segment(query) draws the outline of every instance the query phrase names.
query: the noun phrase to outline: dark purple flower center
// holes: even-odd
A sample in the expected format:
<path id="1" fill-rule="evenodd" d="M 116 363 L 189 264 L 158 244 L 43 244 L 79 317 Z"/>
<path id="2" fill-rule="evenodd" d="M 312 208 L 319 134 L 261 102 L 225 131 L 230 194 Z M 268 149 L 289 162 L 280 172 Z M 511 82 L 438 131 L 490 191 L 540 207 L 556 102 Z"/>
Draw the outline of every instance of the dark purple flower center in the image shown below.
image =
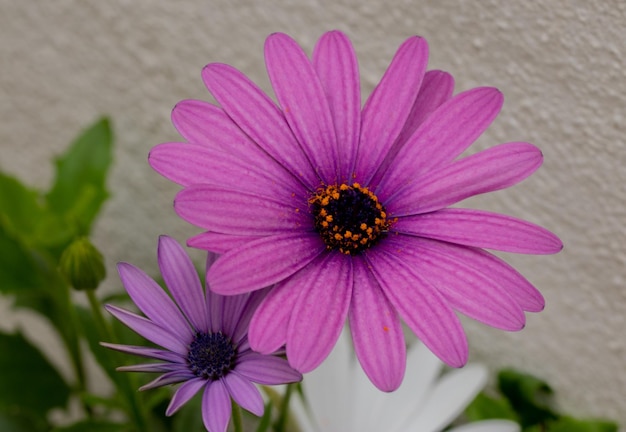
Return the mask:
<path id="1" fill-rule="evenodd" d="M 208 333 L 198 332 L 189 347 L 189 351 L 187 356 L 187 360 L 190 370 L 197 376 L 205 379 L 216 380 L 226 375 L 229 371 L 233 369 L 236 356 L 236 350 L 230 338 L 220 332 L 212 333 Z"/>
<path id="2" fill-rule="evenodd" d="M 375 195 L 367 187 L 363 187 L 357 183 L 350 185 L 344 183 L 319 188 L 309 200 L 315 223 L 315 227 L 329 250 L 337 250 L 345 254 L 354 255 L 370 247 L 386 235 L 393 221 L 388 219 L 384 208 Z"/>

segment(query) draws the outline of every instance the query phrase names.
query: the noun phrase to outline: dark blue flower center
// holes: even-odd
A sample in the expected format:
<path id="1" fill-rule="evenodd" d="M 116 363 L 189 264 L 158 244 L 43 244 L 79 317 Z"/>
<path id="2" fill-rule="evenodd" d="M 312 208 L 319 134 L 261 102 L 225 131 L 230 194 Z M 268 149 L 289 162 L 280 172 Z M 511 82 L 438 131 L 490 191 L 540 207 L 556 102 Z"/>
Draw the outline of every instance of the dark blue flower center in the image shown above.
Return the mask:
<path id="1" fill-rule="evenodd" d="M 337 250 L 345 254 L 354 255 L 370 247 L 386 235 L 393 221 L 388 218 L 384 208 L 373 192 L 357 183 L 350 185 L 344 184 L 327 186 L 318 189 L 309 200 L 315 223 L 315 227 L 329 250 Z"/>
<path id="2" fill-rule="evenodd" d="M 205 379 L 216 380 L 226 375 L 229 371 L 233 369 L 236 356 L 236 350 L 230 338 L 220 332 L 212 333 L 206 333 L 198 332 L 189 347 L 189 351 L 187 356 L 187 360 L 190 370 L 197 376 Z"/>

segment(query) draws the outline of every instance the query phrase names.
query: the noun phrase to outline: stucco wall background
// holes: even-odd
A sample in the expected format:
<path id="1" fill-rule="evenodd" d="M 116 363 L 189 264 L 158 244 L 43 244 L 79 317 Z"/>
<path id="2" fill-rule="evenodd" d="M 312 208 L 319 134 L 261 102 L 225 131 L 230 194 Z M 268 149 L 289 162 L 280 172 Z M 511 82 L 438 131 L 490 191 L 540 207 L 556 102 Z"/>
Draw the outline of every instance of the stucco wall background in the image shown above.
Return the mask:
<path id="1" fill-rule="evenodd" d="M 107 257 L 109 276 L 105 290 L 119 289 L 114 262 L 126 260 L 156 274 L 156 239 L 163 232 L 182 240 L 197 230 L 176 217 L 170 204 L 178 188 L 151 171 L 145 159 L 151 146 L 178 138 L 168 116 L 176 101 L 187 98 L 210 99 L 199 77 L 204 64 L 217 61 L 233 64 L 269 91 L 262 55 L 263 39 L 274 30 L 288 32 L 310 52 L 322 31 L 337 28 L 349 33 L 358 53 L 365 97 L 377 82 L 399 44 L 410 35 L 420 34 L 429 40 L 431 55 L 429 67 L 447 70 L 456 77 L 456 92 L 480 85 L 498 86 L 506 96 L 503 112 L 471 151 L 508 141 L 525 140 L 540 146 L 546 163 L 534 176 L 512 189 L 473 199 L 472 205 L 521 217 L 546 226 L 561 236 L 566 248 L 560 255 L 545 257 L 509 256 L 505 257 L 542 290 L 548 305 L 543 313 L 529 315 L 527 326 L 521 333 L 503 333 L 466 320 L 473 361 L 483 361 L 492 366 L 513 365 L 551 381 L 557 391 L 559 405 L 577 415 L 609 416 L 626 424 L 626 229 L 626 156 L 624 143 L 626 98 L 626 2 L 622 0 L 543 0 L 532 2 L 497 0 L 457 2 L 451 0 L 397 1 L 310 0 L 234 1 L 190 0 L 182 1 L 130 0 L 92 1 L 80 0 L 32 1 L 0 0 L 0 168 L 43 189 L 52 180 L 51 158 L 62 151 L 77 132 L 103 114 L 111 116 L 116 134 L 115 163 L 108 185 L 113 194 L 97 224 L 93 239 Z M 37 335 L 42 325 L 23 314 L 11 314 L 4 303 L 0 310 L 0 327 L 24 326 Z"/>

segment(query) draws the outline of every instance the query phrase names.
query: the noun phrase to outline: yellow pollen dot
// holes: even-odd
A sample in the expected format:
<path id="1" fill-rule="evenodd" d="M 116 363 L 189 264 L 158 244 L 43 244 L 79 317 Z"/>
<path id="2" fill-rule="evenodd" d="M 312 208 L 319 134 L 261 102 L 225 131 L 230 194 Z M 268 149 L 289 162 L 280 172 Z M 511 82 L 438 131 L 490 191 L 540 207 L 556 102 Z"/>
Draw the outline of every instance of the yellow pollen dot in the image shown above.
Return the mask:
<path id="1" fill-rule="evenodd" d="M 341 234 L 337 233 L 334 236 L 335 240 L 340 241 L 343 239 L 343 235 L 342 237 Z"/>
<path id="2" fill-rule="evenodd" d="M 333 221 L 333 217 L 332 215 L 328 215 L 325 217 L 325 221 L 327 222 L 331 222 Z"/>
<path id="3" fill-rule="evenodd" d="M 340 190 L 344 191 L 349 189 L 348 185 L 345 184 L 341 184 L 340 189 Z"/>
<path id="4" fill-rule="evenodd" d="M 323 221 L 322 220 L 321 225 L 325 228 L 327 228 L 329 224 L 327 223 L 329 222 Z"/>
<path id="5" fill-rule="evenodd" d="M 334 200 L 338 200 L 340 196 L 339 192 L 336 192 L 336 191 L 332 193 L 332 197 Z"/>
<path id="6" fill-rule="evenodd" d="M 345 232 L 344 237 L 346 238 L 350 238 L 352 236 L 352 232 L 348 230 L 348 231 Z"/>
<path id="7" fill-rule="evenodd" d="M 327 215 L 327 211 L 325 209 L 321 209 L 319 213 L 321 217 L 325 217 Z"/>
<path id="8" fill-rule="evenodd" d="M 360 238 L 360 235 L 356 234 L 354 234 L 351 236 L 351 240 L 356 241 Z"/>
<path id="9" fill-rule="evenodd" d="M 322 197 L 321 204 L 323 206 L 327 206 L 329 204 L 330 200 L 331 199 L 327 196 L 323 198 Z"/>
<path id="10" fill-rule="evenodd" d="M 365 245 L 368 241 L 368 239 L 367 238 L 363 238 L 360 240 L 360 244 Z"/>
<path id="11" fill-rule="evenodd" d="M 360 229 L 364 231 L 367 229 L 367 225 L 364 223 L 363 222 L 360 226 Z"/>

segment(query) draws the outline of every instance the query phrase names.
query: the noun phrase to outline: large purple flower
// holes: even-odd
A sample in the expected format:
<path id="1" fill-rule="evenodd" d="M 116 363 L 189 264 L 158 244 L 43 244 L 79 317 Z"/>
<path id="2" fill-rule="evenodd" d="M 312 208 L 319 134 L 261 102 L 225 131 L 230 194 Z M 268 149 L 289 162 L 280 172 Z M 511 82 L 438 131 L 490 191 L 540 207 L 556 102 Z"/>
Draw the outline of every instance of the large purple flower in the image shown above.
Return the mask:
<path id="1" fill-rule="evenodd" d="M 147 318 L 142 317 L 115 306 L 107 305 L 107 310 L 120 321 L 142 336 L 165 349 L 102 343 L 107 347 L 131 354 L 153 359 L 160 362 L 120 367 L 124 371 L 163 373 L 157 378 L 140 389 L 144 390 L 181 382 L 165 414 L 172 415 L 199 391 L 203 391 L 202 414 L 205 427 L 212 432 L 226 432 L 231 414 L 231 397 L 242 407 L 257 415 L 263 415 L 264 405 L 261 395 L 253 382 L 271 385 L 299 381 L 303 376 L 290 367 L 284 358 L 252 352 L 248 340 L 248 324 L 263 294 L 262 290 L 249 294 L 225 297 L 207 290 L 205 295 L 198 276 L 188 255 L 174 239 L 162 235 L 158 248 L 158 262 L 163 278 L 174 300 L 155 282 L 141 270 L 127 263 L 119 263 L 118 268 L 121 279 L 130 297 Z"/>
<path id="2" fill-rule="evenodd" d="M 280 108 L 241 72 L 225 64 L 208 64 L 201 73 L 206 85 L 221 107 L 190 99 L 177 104 L 172 114 L 173 122 L 187 143 L 163 143 L 152 150 L 149 160 L 154 170 L 185 187 L 175 199 L 175 209 L 182 218 L 208 231 L 190 239 L 187 244 L 223 254 L 207 274 L 212 289 L 221 294 L 237 294 L 273 286 L 252 319 L 250 333 L 251 348 L 268 354 L 285 344 L 289 363 L 302 372 L 312 371 L 329 354 L 348 318 L 356 354 L 367 375 L 381 390 L 394 390 L 402 381 L 406 359 L 401 320 L 444 362 L 457 367 L 467 363 L 467 340 L 455 310 L 495 327 L 513 331 L 524 327 L 526 311 L 541 311 L 545 303 L 540 293 L 514 269 L 482 248 L 519 253 L 548 254 L 560 251 L 563 243 L 549 231 L 526 221 L 484 211 L 447 207 L 471 196 L 512 186 L 532 174 L 542 163 L 542 152 L 531 144 L 512 141 L 463 158 L 458 157 L 483 133 L 499 112 L 504 98 L 496 88 L 480 87 L 452 96 L 453 79 L 446 71 L 426 71 L 428 51 L 426 40 L 414 36 L 402 44 L 379 84 L 361 110 L 359 75 L 356 56 L 347 36 L 335 31 L 321 36 L 311 60 L 287 34 L 271 34 L 265 44 L 266 65 Z"/>

